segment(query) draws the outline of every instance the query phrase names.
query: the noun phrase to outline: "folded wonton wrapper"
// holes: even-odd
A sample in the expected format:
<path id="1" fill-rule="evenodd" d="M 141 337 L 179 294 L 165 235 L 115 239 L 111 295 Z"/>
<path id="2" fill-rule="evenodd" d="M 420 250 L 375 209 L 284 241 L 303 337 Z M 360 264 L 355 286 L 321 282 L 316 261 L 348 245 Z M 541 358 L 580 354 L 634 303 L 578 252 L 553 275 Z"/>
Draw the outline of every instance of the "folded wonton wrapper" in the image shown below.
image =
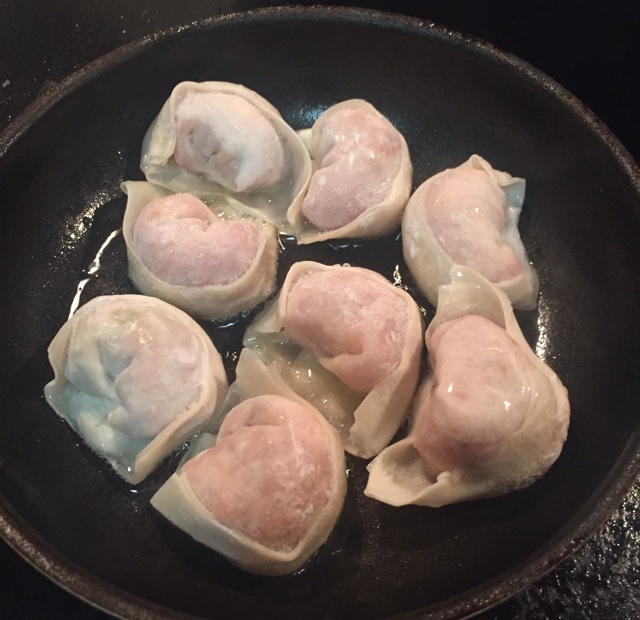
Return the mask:
<path id="1" fill-rule="evenodd" d="M 288 211 L 288 218 L 294 229 L 299 243 L 311 243 L 328 239 L 345 238 L 374 239 L 390 234 L 399 227 L 404 209 L 410 196 L 412 180 L 412 165 L 406 141 L 397 129 L 367 101 L 354 99 L 336 104 L 325 111 L 310 128 L 299 132 L 309 151 L 313 162 L 313 172 L 308 190 L 303 200 L 294 202 Z"/>
<path id="2" fill-rule="evenodd" d="M 263 364 L 274 369 L 293 390 L 319 410 L 340 431 L 347 452 L 364 458 L 373 456 L 387 445 L 403 421 L 417 385 L 422 347 L 422 316 L 416 303 L 406 292 L 394 286 L 379 274 L 367 269 L 302 261 L 292 266 L 278 296 L 246 331 L 244 345 L 258 354 Z M 295 327 L 297 341 L 307 340 L 301 347 L 288 331 Z M 300 286 L 308 287 L 299 296 Z M 290 299 L 296 304 L 288 308 Z M 387 351 L 394 359 L 387 359 Z M 353 322 L 348 318 L 353 312 Z"/>
<path id="3" fill-rule="evenodd" d="M 437 304 L 439 286 L 448 283 L 451 268 L 461 264 L 473 268 L 504 291 L 515 308 L 528 310 L 537 307 L 538 279 L 528 259 L 518 231 L 518 223 L 525 195 L 525 180 L 494 169 L 488 162 L 478 155 L 472 155 L 468 160 L 456 168 L 445 170 L 428 179 L 417 188 L 407 204 L 402 220 L 402 238 L 404 258 L 419 288 L 433 305 Z M 439 228 L 435 230 L 431 224 L 438 221 Z"/>
<path id="4" fill-rule="evenodd" d="M 406 438 L 386 448 L 368 465 L 369 478 L 365 495 L 395 506 L 414 504 L 435 507 L 466 500 L 499 495 L 530 485 L 547 471 L 559 455 L 567 435 L 570 413 L 567 391 L 553 371 L 535 355 L 524 338 L 505 294 L 471 269 L 461 266 L 451 270 L 451 284 L 441 286 L 436 314 L 426 333 L 432 369 L 419 391 L 413 406 L 411 430 Z M 472 360 L 462 370 L 454 368 L 448 377 L 439 377 L 439 363 L 447 364 L 445 352 L 438 350 L 433 362 L 432 340 L 436 331 L 469 317 L 475 317 L 477 325 L 489 320 L 493 326 L 506 331 L 500 338 L 509 344 L 509 353 L 490 351 L 488 359 Z M 495 381 L 495 377 L 505 377 L 507 394 L 520 404 L 510 410 L 512 403 L 502 399 Z M 493 410 L 484 411 L 487 422 L 483 422 L 481 405 L 487 402 L 495 404 Z M 519 365 L 515 370 L 503 368 L 507 359 L 517 360 Z M 483 382 L 488 395 L 477 398 Z M 499 435 L 497 441 L 488 434 L 493 427 Z M 440 418 L 434 418 L 433 406 L 438 407 Z M 449 417 L 440 415 L 448 407 Z M 425 463 L 425 457 L 435 467 L 431 468 Z M 522 384 L 512 383 L 525 377 Z M 418 450 L 422 444 L 422 457 Z"/>
<path id="5" fill-rule="evenodd" d="M 194 316 L 206 319 L 220 319 L 227 318 L 253 307 L 262 301 L 274 290 L 277 262 L 277 235 L 273 226 L 251 218 L 240 220 L 254 223 L 258 233 L 258 247 L 254 258 L 247 270 L 236 280 L 223 284 L 208 284 L 197 286 L 187 286 L 168 282 L 150 269 L 145 263 L 134 240 L 134 227 L 144 208 L 153 201 L 171 195 L 168 191 L 152 183 L 128 181 L 121 184 L 128 197 L 123 224 L 123 235 L 126 243 L 130 277 L 138 289 L 145 294 L 160 298 Z M 212 209 L 211 221 L 220 216 L 225 219 L 238 218 L 224 205 L 214 205 Z M 189 238 L 183 251 L 189 251 Z"/>
<path id="6" fill-rule="evenodd" d="M 217 434 L 204 432 L 196 441 L 180 470 L 171 477 L 152 498 L 151 504 L 169 520 L 196 540 L 227 557 L 230 561 L 248 572 L 266 575 L 284 575 L 298 570 L 328 538 L 340 514 L 346 491 L 346 466 L 340 438 L 337 433 L 315 409 L 296 395 L 250 351 L 245 349 L 241 353 L 237 368 L 237 380 L 231 385 L 227 407 L 231 410 L 224 419 Z M 213 512 L 199 499 L 211 493 Z M 213 454 L 219 441 L 221 453 Z M 190 466 L 195 474 L 184 473 Z M 209 465 L 196 459 L 209 459 Z M 192 480 L 200 487 L 194 491 Z M 284 436 L 278 431 L 284 427 Z"/>
<path id="7" fill-rule="evenodd" d="M 212 416 L 216 408 L 224 399 L 227 389 L 226 374 L 218 351 L 202 328 L 184 312 L 160 300 L 140 295 L 115 295 L 94 298 L 81 307 L 61 328 L 49 346 L 49 359 L 56 377 L 43 388 L 47 402 L 82 438 L 87 444 L 110 463 L 117 473 L 135 485 L 146 477 L 160 461 L 198 431 Z"/>
<path id="8" fill-rule="evenodd" d="M 283 232 L 292 233 L 286 211 L 301 201 L 308 186 L 311 173 L 310 156 L 296 132 L 285 122 L 277 109 L 259 94 L 243 86 L 226 82 L 209 81 L 200 83 L 183 81 L 176 86 L 146 133 L 143 144 L 140 166 L 147 180 L 176 192 L 188 192 L 200 197 L 208 197 L 228 204 L 238 212 L 270 223 Z M 279 156 L 286 169 L 283 178 L 270 186 L 269 181 L 256 181 L 255 186 L 215 173 L 207 174 L 186 169 L 176 163 L 176 146 L 180 143 L 192 143 L 195 152 L 202 151 L 203 158 L 213 160 L 220 156 L 224 170 L 230 173 L 241 171 L 246 167 L 254 168 L 270 164 L 271 156 L 263 151 L 274 145 L 260 145 L 253 130 L 246 126 L 247 122 L 255 123 L 264 129 L 271 127 L 271 140 L 276 134 L 281 145 Z M 216 99 L 211 104 L 204 99 L 201 108 L 195 107 L 186 113 L 195 115 L 186 137 L 179 135 L 177 115 L 182 104 L 208 95 L 221 96 L 237 103 L 225 104 L 225 108 L 213 122 L 208 121 L 209 110 L 216 107 Z"/>

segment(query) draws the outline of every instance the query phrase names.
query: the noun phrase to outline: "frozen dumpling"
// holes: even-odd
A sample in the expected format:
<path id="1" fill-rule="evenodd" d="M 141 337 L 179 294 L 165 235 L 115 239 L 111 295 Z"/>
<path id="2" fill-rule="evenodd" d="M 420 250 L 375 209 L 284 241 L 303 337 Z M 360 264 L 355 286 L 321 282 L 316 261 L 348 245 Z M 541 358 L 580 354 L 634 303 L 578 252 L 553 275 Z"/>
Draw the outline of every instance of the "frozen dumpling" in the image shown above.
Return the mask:
<path id="1" fill-rule="evenodd" d="M 441 286 L 436 315 L 426 332 L 431 372 L 420 388 L 413 409 L 411 430 L 406 438 L 382 451 L 369 465 L 369 480 L 364 494 L 392 505 L 416 504 L 435 507 L 460 501 L 498 495 L 530 485 L 547 471 L 559 456 L 567 435 L 570 413 L 567 391 L 553 371 L 530 349 L 519 328 L 508 299 L 500 290 L 469 268 L 452 269 L 451 284 Z"/>
<path id="2" fill-rule="evenodd" d="M 195 89 L 182 99 L 175 107 L 176 137 L 174 160 L 179 167 L 192 174 L 201 174 L 215 182 L 235 192 L 251 192 L 279 185 L 288 174 L 288 166 L 286 148 L 274 125 L 252 102 L 231 92 L 209 92 Z"/>
<path id="3" fill-rule="evenodd" d="M 108 461 L 121 476 L 131 483 L 139 483 L 165 457 L 199 429 L 211 416 L 226 394 L 227 383 L 221 357 L 204 331 L 185 313 L 158 299 L 137 295 L 96 297 L 79 308 L 53 339 L 48 352 L 56 378 L 45 386 L 45 397 L 54 410 L 74 428 L 87 444 Z"/>
<path id="4" fill-rule="evenodd" d="M 525 192 L 525 181 L 493 169 L 490 164 L 476 154 L 458 167 L 442 171 L 421 184 L 408 201 L 402 223 L 402 241 L 404 258 L 419 288 L 432 304 L 436 306 L 439 286 L 448 282 L 450 269 L 456 265 L 464 265 L 472 268 L 503 290 L 516 309 L 532 309 L 536 307 L 538 291 L 537 277 L 527 258 L 517 227 Z"/>
<path id="5" fill-rule="evenodd" d="M 301 133 L 308 146 L 313 162 L 313 172 L 308 190 L 302 202 L 296 202 L 289 210 L 289 219 L 296 231 L 300 244 L 335 238 L 378 238 L 391 233 L 399 227 L 403 211 L 410 195 L 412 179 L 412 167 L 407 144 L 398 130 L 370 104 L 362 100 L 349 100 L 332 106 L 317 119 L 312 128 Z"/>
<path id="6" fill-rule="evenodd" d="M 123 226 L 131 279 L 142 293 L 160 298 L 195 316 L 207 319 L 222 319 L 251 308 L 266 298 L 274 289 L 277 261 L 277 235 L 273 226 L 251 218 L 234 217 L 222 207 L 215 205 L 211 208 L 190 193 L 170 194 L 158 186 L 149 183 L 127 181 L 122 186 L 128 197 Z"/>
<path id="7" fill-rule="evenodd" d="M 286 217 L 287 209 L 301 200 L 309 181 L 311 170 L 310 156 L 297 134 L 282 118 L 277 109 L 257 93 L 240 85 L 224 82 L 182 82 L 175 87 L 145 136 L 140 166 L 148 181 L 178 192 L 193 193 L 200 197 L 207 196 L 226 202 L 239 213 L 248 214 L 273 224 L 282 230 L 289 229 Z"/>
<path id="8" fill-rule="evenodd" d="M 420 309 L 406 292 L 394 286 L 379 274 L 366 269 L 347 266 L 328 266 L 313 262 L 300 262 L 292 265 L 278 297 L 246 332 L 244 346 L 257 352 L 265 364 L 273 366 L 291 388 L 315 407 L 339 430 L 348 452 L 361 457 L 371 457 L 387 445 L 403 420 L 417 384 L 422 346 L 422 323 Z"/>
<path id="9" fill-rule="evenodd" d="M 243 400 L 226 415 L 211 447 L 207 447 L 185 463 L 152 498 L 151 504 L 168 519 L 195 539 L 227 557 L 232 562 L 253 574 L 280 575 L 293 572 L 302 566 L 326 540 L 333 528 L 341 511 L 346 490 L 346 467 L 341 442 L 335 430 L 307 403 L 274 394 L 266 394 Z"/>

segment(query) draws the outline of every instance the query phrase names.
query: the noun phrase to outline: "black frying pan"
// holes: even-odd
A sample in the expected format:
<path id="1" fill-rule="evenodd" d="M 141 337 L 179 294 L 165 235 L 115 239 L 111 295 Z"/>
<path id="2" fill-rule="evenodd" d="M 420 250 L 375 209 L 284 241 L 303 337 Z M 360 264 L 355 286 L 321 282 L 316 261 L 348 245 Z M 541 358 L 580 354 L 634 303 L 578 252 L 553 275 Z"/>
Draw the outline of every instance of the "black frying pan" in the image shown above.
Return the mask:
<path id="1" fill-rule="evenodd" d="M 0 183 L 3 189 L 0 241 L 0 280 L 3 286 L 2 363 L 3 389 L 0 404 L 0 515 L 4 537 L 32 562 L 70 590 L 104 608 L 124 616 L 193 614 L 201 617 L 370 618 L 417 612 L 428 618 L 461 618 L 515 593 L 564 558 L 611 513 L 633 481 L 638 469 L 638 416 L 640 396 L 636 383 L 639 349 L 640 184 L 638 169 L 607 131 L 567 93 L 529 67 L 486 46 L 407 20 L 357 12 L 289 9 L 211 21 L 122 49 L 67 81 L 5 131 L 0 152 Z M 307 126 L 327 105 L 349 97 L 365 97 L 386 113 L 405 135 L 414 158 L 415 183 L 477 151 L 498 167 L 528 178 L 528 192 L 522 222 L 524 241 L 541 278 L 541 310 L 518 315 L 532 345 L 544 346 L 545 356 L 570 390 L 573 412 L 569 439 L 560 460 L 542 480 L 526 490 L 505 497 L 439 509 L 391 508 L 363 498 L 364 467 L 354 459 L 345 511 L 330 541 L 301 575 L 269 580 L 246 575 L 174 530 L 148 507 L 148 500 L 180 457 L 175 456 L 134 493 L 88 450 L 42 401 L 42 387 L 51 377 L 45 347 L 66 318 L 78 284 L 103 241 L 120 224 L 124 203 L 117 186 L 123 178 L 141 178 L 137 160 L 143 133 L 176 81 L 223 79 L 245 83 L 273 102 L 294 127 Z M 281 278 L 292 260 L 307 258 L 372 266 L 388 276 L 402 260 L 396 238 L 345 248 L 333 244 L 305 248 L 282 257 Z M 125 273 L 123 244 L 116 239 L 105 255 L 100 273 L 87 284 L 82 301 L 98 294 L 133 291 Z M 244 323 L 232 329 L 207 328 L 217 345 L 228 351 L 237 350 Z"/>

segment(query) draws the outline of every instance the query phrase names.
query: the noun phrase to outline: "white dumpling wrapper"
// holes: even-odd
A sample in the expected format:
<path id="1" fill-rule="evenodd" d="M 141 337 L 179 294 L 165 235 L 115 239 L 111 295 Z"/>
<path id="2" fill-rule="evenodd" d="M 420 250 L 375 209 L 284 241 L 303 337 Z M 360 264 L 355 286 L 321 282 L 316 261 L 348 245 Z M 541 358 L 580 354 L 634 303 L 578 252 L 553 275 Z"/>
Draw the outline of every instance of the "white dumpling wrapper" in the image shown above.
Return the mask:
<path id="1" fill-rule="evenodd" d="M 251 398 L 254 403 L 262 399 L 272 402 L 277 398 L 291 402 L 309 417 L 307 423 L 317 424 L 324 434 L 327 465 L 331 470 L 330 492 L 326 504 L 309 516 L 311 522 L 295 545 L 290 548 L 276 549 L 261 543 L 244 531 L 240 531 L 229 523 L 224 525 L 203 505 L 194 492 L 188 479 L 178 471 L 161 487 L 151 500 L 151 505 L 178 527 L 199 542 L 220 553 L 240 568 L 252 573 L 264 575 L 284 575 L 298 570 L 318 549 L 328 538 L 341 512 L 346 492 L 346 465 L 340 439 L 337 433 L 315 409 L 294 394 L 265 368 L 251 351 L 243 350 L 238 363 L 236 381 L 231 388 L 231 408 Z M 218 437 L 209 433 L 205 433 L 197 439 L 187 458 L 197 458 L 202 452 L 215 446 Z M 258 520 L 266 517 L 257 500 L 257 506 L 252 512 Z M 211 493 L 215 493 L 217 480 L 212 480 Z M 251 449 L 248 445 L 244 450 L 244 455 Z M 258 522 L 258 527 L 264 528 L 266 524 Z M 250 463 L 245 463 L 243 467 L 251 467 Z M 249 503 L 256 499 L 248 498 Z"/>
<path id="2" fill-rule="evenodd" d="M 412 175 L 412 165 L 409 151 L 404 136 L 372 105 L 360 98 L 341 102 L 329 108 L 319 117 L 311 128 L 299 132 L 311 155 L 313 168 L 310 185 L 304 200 L 293 203 L 288 212 L 288 218 L 294 229 L 299 243 L 303 244 L 338 238 L 355 238 L 368 239 L 379 238 L 391 233 L 399 227 L 404 209 L 411 193 Z M 329 230 L 318 228 L 305 217 L 303 209 L 311 194 L 319 189 L 319 183 L 335 194 L 335 203 L 341 207 L 350 200 L 369 194 L 364 201 L 370 203 L 361 213 L 349 221 Z M 320 150 L 326 130 L 332 131 L 332 119 L 344 113 L 365 113 L 374 119 L 375 123 L 368 123 L 370 131 L 375 132 L 366 144 L 361 144 L 360 128 L 354 124 L 347 123 L 347 130 L 340 130 L 328 152 L 321 155 Z M 393 144 L 393 153 L 385 153 L 383 149 L 390 149 Z M 351 197 L 347 195 L 357 188 L 356 195 Z M 322 165 L 322 158 L 330 160 Z M 375 147 L 380 147 L 380 152 L 374 152 Z M 326 177 L 319 181 L 321 174 Z"/>
<path id="3" fill-rule="evenodd" d="M 387 445 L 404 420 L 417 385 L 422 347 L 423 329 L 422 316 L 417 305 L 409 294 L 393 285 L 378 273 L 363 268 L 337 265 L 329 266 L 309 261 L 304 261 L 293 264 L 277 297 L 248 329 L 245 335 L 244 346 L 256 352 L 269 371 L 276 373 L 300 396 L 312 404 L 338 429 L 347 452 L 363 458 L 371 458 Z M 397 365 L 366 393 L 351 388 L 331 370 L 339 371 L 344 362 L 349 363 L 348 355 L 317 357 L 311 350 L 300 347 L 292 341 L 284 329 L 287 312 L 287 299 L 296 281 L 309 273 L 346 270 L 362 279 L 362 284 L 370 287 L 379 287 L 398 301 L 406 310 L 403 338 L 404 342 Z M 328 327 L 337 319 L 335 315 L 326 318 Z"/>
<path id="4" fill-rule="evenodd" d="M 530 404 L 523 421 L 515 433 L 493 450 L 470 458 L 464 466 L 443 471 L 436 476 L 424 463 L 415 446 L 415 434 L 422 415 L 426 415 L 434 384 L 434 376 L 432 370 L 420 387 L 412 411 L 412 427 L 407 437 L 383 450 L 368 466 L 369 478 L 364 495 L 395 506 L 412 504 L 435 507 L 462 501 L 500 495 L 530 485 L 545 473 L 557 459 L 565 442 L 569 425 L 570 409 L 567 391 L 555 373 L 531 350 L 520 329 L 509 301 L 504 293 L 470 268 L 458 267 L 451 270 L 451 283 L 441 287 L 436 314 L 426 333 L 427 346 L 433 333 L 442 323 L 471 315 L 483 317 L 503 329 L 529 360 L 535 371 L 530 377 L 531 397 Z"/>
<path id="5" fill-rule="evenodd" d="M 68 423 L 96 453 L 106 459 L 118 474 L 133 485 L 145 478 L 158 463 L 208 422 L 218 405 L 223 402 L 227 391 L 227 380 L 221 357 L 208 336 L 194 320 L 182 311 L 160 300 L 140 295 L 116 295 L 95 298 L 79 308 L 57 333 L 47 350 L 55 378 L 43 388 L 46 400 L 56 413 Z"/>
<path id="6" fill-rule="evenodd" d="M 420 290 L 435 307 L 437 303 L 439 287 L 449 282 L 449 274 L 452 267 L 462 264 L 472 267 L 491 280 L 491 276 L 478 267 L 451 257 L 430 226 L 426 212 L 425 200 L 434 183 L 453 170 L 475 170 L 484 172 L 488 181 L 494 186 L 501 189 L 504 195 L 504 213 L 500 215 L 504 220 L 502 229 L 490 231 L 500 237 L 500 243 L 504 249 L 510 248 L 511 257 L 518 262 L 520 269 L 519 274 L 499 282 L 493 282 L 506 293 L 514 308 L 528 310 L 536 308 L 538 292 L 538 278 L 528 259 L 518 229 L 518 223 L 525 195 L 525 180 L 494 169 L 488 162 L 478 155 L 473 155 L 457 168 L 445 170 L 428 179 L 418 187 L 409 200 L 403 216 L 402 227 L 402 241 L 404 258 Z M 461 245 L 477 243 L 477 238 L 470 229 L 474 226 L 467 221 L 464 227 L 469 235 L 458 240 Z M 452 223 L 461 215 L 451 212 Z M 491 261 L 497 255 L 493 251 L 487 258 Z"/>
<path id="7" fill-rule="evenodd" d="M 257 93 L 243 86 L 226 82 L 209 81 L 200 83 L 192 82 L 181 82 L 174 89 L 146 133 L 143 143 L 140 166 L 148 181 L 167 188 L 174 192 L 188 192 L 200 197 L 212 197 L 219 201 L 225 201 L 236 211 L 270 223 L 287 234 L 292 232 L 286 216 L 287 210 L 301 200 L 308 185 L 311 173 L 311 163 L 309 154 L 297 134 L 284 120 L 276 108 Z M 263 187 L 247 190 L 214 176 L 190 172 L 177 165 L 174 156 L 177 140 L 176 111 L 181 101 L 191 93 L 204 94 L 213 93 L 233 96 L 248 104 L 275 129 L 284 150 L 284 162 L 288 170 L 283 179 L 272 187 Z M 232 141 L 242 140 L 245 132 L 242 127 L 236 127 L 238 135 Z M 252 147 L 249 133 L 249 144 L 234 145 L 250 151 Z M 251 156 L 256 163 L 269 159 L 261 156 Z"/>
<path id="8" fill-rule="evenodd" d="M 268 297 L 274 289 L 278 254 L 277 233 L 272 225 L 251 218 L 243 221 L 253 222 L 258 230 L 258 246 L 255 258 L 244 274 L 234 281 L 226 284 L 211 284 L 199 286 L 187 286 L 175 284 L 166 281 L 152 271 L 144 262 L 136 248 L 133 231 L 139 215 L 150 202 L 168 195 L 168 191 L 156 185 L 146 182 L 127 181 L 121 185 L 128 197 L 123 223 L 123 234 L 127 250 L 129 273 L 131 279 L 140 292 L 163 300 L 194 316 L 205 319 L 220 319 L 227 318 L 253 307 Z M 226 218 L 235 217 L 224 206 L 212 205 L 213 219 L 219 214 Z"/>

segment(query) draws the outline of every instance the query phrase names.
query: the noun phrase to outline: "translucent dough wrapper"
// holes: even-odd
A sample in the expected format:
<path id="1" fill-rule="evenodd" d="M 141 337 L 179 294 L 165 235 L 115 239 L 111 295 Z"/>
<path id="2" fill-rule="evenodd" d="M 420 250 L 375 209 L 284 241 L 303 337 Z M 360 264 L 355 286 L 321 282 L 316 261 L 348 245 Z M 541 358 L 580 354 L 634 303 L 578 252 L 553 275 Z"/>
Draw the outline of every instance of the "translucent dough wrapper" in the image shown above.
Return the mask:
<path id="1" fill-rule="evenodd" d="M 134 228 L 140 215 L 148 204 L 158 199 L 171 195 L 168 191 L 152 183 L 128 181 L 121 185 L 128 198 L 123 224 L 123 235 L 126 243 L 130 277 L 140 292 L 164 300 L 194 316 L 206 319 L 220 319 L 227 318 L 253 307 L 269 296 L 274 289 L 277 264 L 277 233 L 272 225 L 250 218 L 239 221 L 256 226 L 258 237 L 257 250 L 251 264 L 239 278 L 229 283 L 188 286 L 172 283 L 155 273 L 144 261 L 134 239 Z M 219 217 L 227 220 L 239 217 L 225 206 L 212 205 L 210 218 L 213 222 Z M 184 251 L 195 250 L 187 238 Z"/>
<path id="2" fill-rule="evenodd" d="M 387 445 L 404 420 L 417 384 L 423 335 L 422 316 L 416 303 L 406 292 L 394 286 L 378 273 L 362 268 L 346 266 L 327 266 L 307 260 L 292 265 L 279 295 L 246 331 L 244 345 L 255 352 L 261 361 L 297 394 L 318 409 L 340 433 L 346 452 L 365 458 L 372 457 Z M 312 294 L 309 300 L 299 299 L 296 303 L 307 304 L 296 314 L 288 310 L 289 298 L 302 297 L 297 292 L 305 281 Z M 306 327 L 303 320 L 297 327 L 292 319 L 308 311 L 313 315 Z M 334 280 L 326 291 L 313 282 L 316 277 Z M 331 288 L 343 278 L 347 279 L 343 288 Z M 393 360 L 389 365 L 385 356 L 389 345 Z M 295 341 L 291 334 L 292 324 L 296 329 Z M 309 342 L 299 345 L 306 338 Z"/>
<path id="3" fill-rule="evenodd" d="M 393 125 L 369 103 L 363 100 L 355 99 L 342 102 L 329 108 L 317 119 L 312 128 L 299 132 L 311 155 L 313 162 L 313 172 L 309 188 L 304 200 L 293 203 L 288 212 L 288 218 L 300 243 L 310 243 L 328 239 L 345 238 L 373 239 L 388 235 L 398 228 L 411 191 L 412 167 L 409 151 L 405 139 Z M 307 209 L 313 210 L 314 215 L 308 214 Z"/>
<path id="4" fill-rule="evenodd" d="M 301 201 L 309 182 L 311 167 L 309 154 L 295 131 L 287 124 L 274 106 L 252 90 L 237 84 L 211 81 L 202 83 L 182 82 L 177 85 L 146 133 L 142 147 L 141 168 L 147 180 L 176 192 L 189 192 L 201 197 L 210 197 L 227 203 L 236 211 L 271 223 L 284 232 L 292 232 L 286 216 L 288 209 Z M 218 162 L 217 169 L 206 172 L 208 162 Z M 191 155 L 180 154 L 180 145 L 185 149 L 191 148 Z M 199 155 L 203 161 L 193 163 Z"/>
<path id="5" fill-rule="evenodd" d="M 513 412 L 521 418 L 510 422 L 496 440 L 486 435 L 493 425 L 502 426 L 497 411 L 490 412 L 486 428 L 477 417 L 473 420 L 474 432 L 460 425 L 455 436 L 456 419 L 447 428 L 446 446 L 431 446 L 432 454 L 420 454 L 418 438 L 425 428 L 438 429 L 429 418 L 431 402 L 437 389 L 440 399 L 444 385 L 438 378 L 438 361 L 419 389 L 412 411 L 412 427 L 407 437 L 383 450 L 368 466 L 369 480 L 364 495 L 395 506 L 411 504 L 436 507 L 461 501 L 499 495 L 528 486 L 544 474 L 558 458 L 566 439 L 570 415 L 567 391 L 556 375 L 529 347 L 521 331 L 505 294 L 470 268 L 460 267 L 451 270 L 451 283 L 441 287 L 436 314 L 426 333 L 427 346 L 431 349 L 433 333 L 441 326 L 452 325 L 458 319 L 476 316 L 489 321 L 504 331 L 522 358 L 523 376 L 527 377 L 527 393 L 521 394 L 521 400 L 528 401 L 528 408 Z M 451 402 L 458 421 L 471 414 L 481 415 L 476 403 L 469 399 L 461 416 L 460 402 Z M 477 359 L 475 374 L 486 372 L 487 363 L 502 365 L 506 357 L 497 355 L 490 360 Z M 431 464 L 449 459 L 458 463 L 435 472 L 425 462 L 425 455 Z M 464 395 L 465 387 L 452 384 L 453 397 Z M 505 401 L 503 415 L 510 414 L 510 403 Z M 491 394 L 491 399 L 500 401 L 500 394 Z M 495 389 L 495 385 L 487 383 L 487 390 Z"/>
<path id="6" fill-rule="evenodd" d="M 494 169 L 488 162 L 478 155 L 473 155 L 457 168 L 442 171 L 421 184 L 409 200 L 402 220 L 402 238 L 404 258 L 419 288 L 432 304 L 436 305 L 440 286 L 448 283 L 451 268 L 457 265 L 466 265 L 476 270 L 503 290 L 515 308 L 528 310 L 537 307 L 538 279 L 528 259 L 518 231 L 518 222 L 525 195 L 525 180 Z M 429 210 L 433 211 L 438 200 L 449 201 L 448 215 L 441 210 L 440 219 L 448 217 L 449 231 L 435 231 L 430 224 Z M 458 190 L 442 187 L 447 178 L 457 174 L 466 177 L 459 180 Z M 451 192 L 461 191 L 461 200 L 457 205 Z"/>
<path id="7" fill-rule="evenodd" d="M 95 298 L 79 308 L 60 330 L 48 347 L 49 359 L 56 377 L 43 388 L 47 402 L 82 438 L 100 456 L 106 459 L 118 474 L 133 485 L 145 478 L 159 462 L 207 423 L 226 395 L 227 381 L 221 358 L 211 340 L 193 319 L 180 310 L 158 299 L 137 295 L 115 295 Z"/>
<path id="8" fill-rule="evenodd" d="M 263 575 L 284 575 L 298 570 L 328 538 L 341 512 L 346 491 L 346 466 L 341 442 L 336 432 L 316 410 L 271 377 L 250 351 L 243 350 L 238 364 L 236 381 L 231 388 L 230 400 L 235 404 L 224 419 L 217 435 L 205 433 L 197 439 L 182 467 L 153 496 L 151 504 L 175 525 L 201 543 L 220 553 L 245 571 Z"/>

